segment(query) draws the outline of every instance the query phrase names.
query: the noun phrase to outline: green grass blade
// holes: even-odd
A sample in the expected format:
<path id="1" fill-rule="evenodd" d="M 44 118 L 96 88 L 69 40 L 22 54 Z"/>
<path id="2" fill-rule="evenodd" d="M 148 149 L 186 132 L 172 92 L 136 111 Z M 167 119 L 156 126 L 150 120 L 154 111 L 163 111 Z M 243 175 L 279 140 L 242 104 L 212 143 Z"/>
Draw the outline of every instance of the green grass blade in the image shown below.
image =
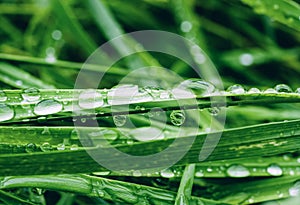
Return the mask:
<path id="1" fill-rule="evenodd" d="M 178 190 L 175 202 L 175 205 L 180 205 L 187 204 L 189 203 L 192 191 L 193 184 L 194 178 L 195 168 L 195 164 L 188 164 L 190 165 L 186 165 L 183 175 L 181 179 L 180 185 Z"/>

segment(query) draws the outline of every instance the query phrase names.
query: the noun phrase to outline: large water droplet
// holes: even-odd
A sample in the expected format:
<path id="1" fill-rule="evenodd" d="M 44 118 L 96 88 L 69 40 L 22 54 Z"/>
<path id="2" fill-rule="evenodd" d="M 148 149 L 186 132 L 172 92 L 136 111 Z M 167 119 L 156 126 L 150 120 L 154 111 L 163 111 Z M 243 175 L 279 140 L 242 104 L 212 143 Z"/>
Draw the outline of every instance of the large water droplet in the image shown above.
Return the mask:
<path id="1" fill-rule="evenodd" d="M 7 96 L 5 92 L 2 90 L 0 90 L 0 101 L 3 102 L 7 100 Z"/>
<path id="2" fill-rule="evenodd" d="M 70 148 L 70 150 L 74 150 L 72 151 L 77 150 L 78 150 L 78 145 L 76 144 L 72 144 Z"/>
<path id="3" fill-rule="evenodd" d="M 107 94 L 107 100 L 110 105 L 114 105 L 127 104 L 132 101 L 133 97 L 139 93 L 139 90 L 137 85 L 128 84 L 124 84 L 122 85 L 118 85 L 112 88 Z"/>
<path id="4" fill-rule="evenodd" d="M 263 92 L 269 94 L 267 93 L 271 94 L 274 94 L 278 92 L 276 90 L 272 88 L 269 88 L 267 89 Z"/>
<path id="5" fill-rule="evenodd" d="M 241 165 L 231 165 L 227 170 L 227 174 L 231 177 L 239 178 L 242 177 L 246 177 L 250 175 L 250 174 L 249 170 L 245 167 Z"/>
<path id="6" fill-rule="evenodd" d="M 10 106 L 3 103 L 0 103 L 0 122 L 10 120 L 14 117 L 15 114 L 13 109 Z"/>
<path id="7" fill-rule="evenodd" d="M 182 90 L 192 91 L 198 96 L 206 96 L 212 94 L 215 90 L 215 86 L 212 84 L 206 81 L 199 79 L 189 79 L 184 81 L 177 86 L 178 89 L 184 89 Z"/>
<path id="8" fill-rule="evenodd" d="M 143 141 L 158 140 L 164 139 L 164 135 L 163 131 L 157 128 L 153 127 L 143 127 L 139 128 L 132 129 L 129 131 L 129 135 L 133 138 L 139 141 Z"/>
<path id="9" fill-rule="evenodd" d="M 280 84 L 276 85 L 274 89 L 278 92 L 281 93 L 291 93 L 292 91 L 292 90 L 288 85 L 284 84 Z"/>
<path id="10" fill-rule="evenodd" d="M 296 181 L 293 186 L 289 189 L 289 192 L 290 196 L 299 196 L 300 194 L 300 181 Z"/>
<path id="11" fill-rule="evenodd" d="M 36 88 L 26 88 L 28 89 L 24 89 L 22 94 L 21 94 L 24 100 L 27 101 L 32 102 L 36 101 L 40 99 L 40 91 Z"/>
<path id="12" fill-rule="evenodd" d="M 248 93 L 252 94 L 256 93 L 260 93 L 261 92 L 258 88 L 252 87 L 254 88 L 250 88 L 248 91 Z"/>
<path id="13" fill-rule="evenodd" d="M 233 94 L 241 94 L 245 93 L 245 89 L 243 88 L 244 87 L 238 84 L 230 86 L 227 90 L 227 92 L 229 92 Z"/>
<path id="14" fill-rule="evenodd" d="M 267 171 L 270 175 L 275 176 L 281 176 L 283 172 L 281 168 L 281 166 L 280 168 L 277 164 L 273 164 L 269 166 L 268 165 Z"/>
<path id="15" fill-rule="evenodd" d="M 113 118 L 113 120 L 116 126 L 120 127 L 125 125 L 127 118 L 127 116 L 125 115 L 114 115 Z"/>
<path id="16" fill-rule="evenodd" d="M 103 106 L 104 103 L 102 94 L 94 90 L 85 90 L 87 91 L 83 91 L 79 96 L 79 100 L 78 103 L 81 108 L 88 109 L 92 109 L 97 108 Z"/>
<path id="17" fill-rule="evenodd" d="M 171 123 L 176 126 L 180 126 L 185 122 L 186 116 L 185 118 L 185 113 L 183 111 L 179 110 L 175 110 L 171 112 L 170 117 Z"/>
<path id="18" fill-rule="evenodd" d="M 296 89 L 295 92 L 295 93 L 300 94 L 300 87 Z"/>
<path id="19" fill-rule="evenodd" d="M 37 115 L 46 115 L 53 114 L 59 112 L 63 109 L 63 107 L 61 103 L 55 100 L 49 99 L 47 100 L 43 100 L 38 103 L 34 108 L 34 113 Z"/>
<path id="20" fill-rule="evenodd" d="M 162 177 L 167 178 L 173 178 L 175 175 L 172 170 L 168 169 L 166 169 L 162 171 L 161 170 L 160 174 Z"/>
<path id="21" fill-rule="evenodd" d="M 61 143 L 57 145 L 57 150 L 59 150 L 60 151 L 65 150 L 65 144 Z"/>

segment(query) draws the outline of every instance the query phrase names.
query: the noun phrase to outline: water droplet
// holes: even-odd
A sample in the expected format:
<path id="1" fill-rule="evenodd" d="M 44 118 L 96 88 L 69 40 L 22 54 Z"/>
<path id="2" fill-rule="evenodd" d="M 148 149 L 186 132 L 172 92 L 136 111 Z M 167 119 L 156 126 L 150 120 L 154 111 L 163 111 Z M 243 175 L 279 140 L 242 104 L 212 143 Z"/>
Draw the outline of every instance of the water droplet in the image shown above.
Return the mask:
<path id="1" fill-rule="evenodd" d="M 121 84 L 123 85 L 118 85 L 112 88 L 107 94 L 107 100 L 110 105 L 117 105 L 126 104 L 130 103 L 135 95 L 138 95 L 139 91 L 138 87 L 137 85 L 127 84 Z"/>
<path id="2" fill-rule="evenodd" d="M 142 175 L 141 171 L 137 170 L 134 170 L 132 173 L 133 176 L 136 177 L 141 177 Z"/>
<path id="3" fill-rule="evenodd" d="M 253 64 L 254 60 L 252 55 L 248 53 L 247 53 L 240 55 L 239 60 L 241 64 L 245 66 L 249 66 Z"/>
<path id="4" fill-rule="evenodd" d="M 213 172 L 213 169 L 210 167 L 209 167 L 205 170 L 208 172 Z"/>
<path id="5" fill-rule="evenodd" d="M 180 28 L 182 31 L 183 32 L 187 33 L 188 32 L 192 29 L 192 25 L 191 22 L 187 21 L 183 21 L 180 26 Z"/>
<path id="6" fill-rule="evenodd" d="M 45 61 L 48 63 L 55 63 L 57 61 L 56 57 L 54 53 L 50 53 L 46 55 Z"/>
<path id="7" fill-rule="evenodd" d="M 171 123 L 176 126 L 180 126 L 185 122 L 186 116 L 185 118 L 185 113 L 183 111 L 179 110 L 175 110 L 171 112 L 170 117 Z"/>
<path id="8" fill-rule="evenodd" d="M 44 152 L 51 151 L 52 149 L 51 143 L 50 145 L 48 142 L 46 142 L 44 143 L 40 146 L 40 149 Z"/>
<path id="9" fill-rule="evenodd" d="M 7 100 L 7 96 L 5 92 L 2 90 L 0 90 L 0 101 L 3 102 Z"/>
<path id="10" fill-rule="evenodd" d="M 82 123 L 86 123 L 87 119 L 83 117 L 81 118 L 80 119 Z"/>
<path id="11" fill-rule="evenodd" d="M 15 82 L 17 86 L 21 87 L 23 85 L 23 81 L 19 80 L 18 80 Z"/>
<path id="12" fill-rule="evenodd" d="M 165 136 L 164 135 L 163 131 L 157 128 L 153 127 L 143 127 L 139 128 L 132 129 L 129 131 L 129 135 L 133 138 L 139 141 L 143 141 L 158 140 L 164 139 Z M 148 134 L 145 134 L 146 133 Z"/>
<path id="13" fill-rule="evenodd" d="M 30 143 L 26 145 L 25 150 L 28 154 L 29 153 L 35 152 L 37 147 L 36 146 L 34 143 Z"/>
<path id="14" fill-rule="evenodd" d="M 268 165 L 267 171 L 270 175 L 275 176 L 281 176 L 283 172 L 281 168 L 281 166 L 280 168 L 277 164 L 273 164 L 269 166 Z"/>
<path id="15" fill-rule="evenodd" d="M 65 145 L 62 143 L 61 143 L 57 145 L 57 150 L 61 151 L 64 150 L 65 150 Z"/>
<path id="16" fill-rule="evenodd" d="M 293 184 L 293 185 L 289 190 L 290 197 L 291 196 L 299 196 L 300 194 L 300 181 L 298 181 Z"/>
<path id="17" fill-rule="evenodd" d="M 114 124 L 118 127 L 124 126 L 126 122 L 127 118 L 127 116 L 125 115 L 114 115 L 113 118 Z"/>
<path id="18" fill-rule="evenodd" d="M 70 150 L 78 150 L 78 145 L 76 144 L 72 144 L 70 148 Z"/>
<path id="19" fill-rule="evenodd" d="M 60 40 L 62 37 L 62 32 L 59 30 L 54 30 L 51 35 L 54 40 Z"/>
<path id="20" fill-rule="evenodd" d="M 215 86 L 212 84 L 206 81 L 199 79 L 188 79 L 179 84 L 176 88 L 186 90 L 194 93 L 199 96 L 206 96 L 212 94 L 215 90 Z"/>
<path id="21" fill-rule="evenodd" d="M 213 116 L 217 116 L 221 110 L 221 108 L 219 107 L 212 107 L 207 109 L 209 113 Z"/>
<path id="22" fill-rule="evenodd" d="M 99 172 L 93 172 L 94 175 L 102 176 L 106 176 L 110 174 L 112 172 L 108 171 L 103 171 Z"/>
<path id="23" fill-rule="evenodd" d="M 257 88 L 253 87 L 255 88 L 250 88 L 248 91 L 248 93 L 252 93 L 252 94 L 256 93 L 260 93 L 261 91 Z"/>
<path id="24" fill-rule="evenodd" d="M 276 85 L 274 89 L 278 92 L 281 93 L 291 93 L 292 91 L 292 90 L 288 85 L 284 84 L 280 84 Z"/>
<path id="25" fill-rule="evenodd" d="M 0 122 L 10 120 L 14 117 L 15 114 L 13 109 L 10 106 L 3 103 L 0 103 Z"/>
<path id="26" fill-rule="evenodd" d="M 40 99 L 40 91 L 36 88 L 26 88 L 28 89 L 24 89 L 22 95 L 23 99 L 26 101 L 27 101 L 31 102 L 36 101 Z"/>
<path id="27" fill-rule="evenodd" d="M 166 169 L 160 172 L 161 177 L 168 178 L 173 178 L 175 175 L 172 170 L 168 169 Z"/>
<path id="28" fill-rule="evenodd" d="M 264 93 L 274 94 L 278 92 L 276 90 L 272 88 L 269 88 L 265 90 Z"/>
<path id="29" fill-rule="evenodd" d="M 73 140 L 78 140 L 79 138 L 79 134 L 77 130 L 75 129 L 71 131 L 70 139 Z"/>
<path id="30" fill-rule="evenodd" d="M 240 177 L 246 177 L 250 175 L 250 174 L 249 170 L 245 167 L 241 165 L 231 165 L 227 170 L 227 174 L 231 177 L 239 178 Z"/>
<path id="31" fill-rule="evenodd" d="M 83 91 L 79 96 L 79 100 L 78 102 L 80 107 L 86 109 L 92 109 L 97 108 L 103 106 L 104 103 L 102 94 L 94 90 L 85 90 L 87 91 Z"/>
<path id="32" fill-rule="evenodd" d="M 55 100 L 49 99 L 47 100 L 43 100 L 36 104 L 36 106 L 34 108 L 34 113 L 37 115 L 46 115 L 53 114 L 59 112 L 63 109 L 63 107 L 61 103 Z"/>
<path id="33" fill-rule="evenodd" d="M 195 172 L 195 177 L 199 177 L 199 178 L 204 176 L 204 175 L 203 171 L 200 170 Z"/>
<path id="34" fill-rule="evenodd" d="M 230 86 L 227 90 L 227 92 L 229 92 L 233 94 L 241 94 L 245 93 L 245 89 L 243 88 L 244 87 L 238 84 Z"/>

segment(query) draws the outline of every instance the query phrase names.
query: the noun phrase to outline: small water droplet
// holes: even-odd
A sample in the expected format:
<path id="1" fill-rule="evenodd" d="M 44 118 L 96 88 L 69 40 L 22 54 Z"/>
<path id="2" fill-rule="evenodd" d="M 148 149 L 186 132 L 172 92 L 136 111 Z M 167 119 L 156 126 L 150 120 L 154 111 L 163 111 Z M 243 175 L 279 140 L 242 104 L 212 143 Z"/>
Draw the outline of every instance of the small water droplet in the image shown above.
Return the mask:
<path id="1" fill-rule="evenodd" d="M 37 115 L 47 115 L 56 113 L 60 112 L 63 108 L 62 104 L 59 102 L 55 100 L 49 99 L 45 100 L 43 100 L 36 104 L 34 108 L 34 113 Z"/>
<path id="2" fill-rule="evenodd" d="M 180 26 L 180 28 L 182 31 L 183 32 L 187 33 L 188 32 L 192 29 L 192 25 L 191 22 L 187 21 L 183 21 Z"/>
<path id="3" fill-rule="evenodd" d="M 239 61 L 240 63 L 245 66 L 249 66 L 253 64 L 254 60 L 253 56 L 251 55 L 253 54 L 245 53 L 241 55 L 240 54 Z"/>
<path id="4" fill-rule="evenodd" d="M 239 178 L 240 177 L 248 177 L 250 174 L 249 170 L 245 167 L 241 165 L 231 165 L 227 170 L 227 174 L 231 177 Z"/>
<path id="5" fill-rule="evenodd" d="M 204 174 L 202 170 L 197 171 L 195 173 L 195 177 L 199 177 L 199 178 L 204 176 Z"/>
<path id="6" fill-rule="evenodd" d="M 19 80 L 18 80 L 15 82 L 17 86 L 21 87 L 23 85 L 23 81 Z"/>
<path id="7" fill-rule="evenodd" d="M 28 154 L 29 153 L 35 152 L 37 147 L 36 146 L 34 143 L 30 143 L 26 145 L 25 150 Z"/>
<path id="8" fill-rule="evenodd" d="M 104 103 L 102 94 L 98 92 L 95 90 L 85 90 L 87 91 L 83 91 L 79 96 L 79 100 L 78 103 L 81 108 L 88 109 L 92 109 L 97 108 L 103 106 Z"/>
<path id="9" fill-rule="evenodd" d="M 7 100 L 7 96 L 5 92 L 2 90 L 0 90 L 0 101 L 3 102 Z"/>
<path id="10" fill-rule="evenodd" d="M 61 151 L 64 150 L 65 150 L 65 145 L 62 143 L 61 143 L 57 145 L 57 150 Z"/>
<path id="11" fill-rule="evenodd" d="M 27 101 L 32 102 L 36 101 L 40 99 L 40 91 L 36 88 L 26 88 L 28 89 L 24 89 L 22 94 L 21 94 L 24 100 Z"/>
<path id="12" fill-rule="evenodd" d="M 14 117 L 15 113 L 13 109 L 13 108 L 10 107 L 10 106 L 3 103 L 0 103 L 0 122 L 10 120 Z"/>
<path id="13" fill-rule="evenodd" d="M 185 118 L 185 113 L 183 111 L 179 110 L 175 110 L 171 112 L 170 117 L 171 123 L 176 126 L 180 126 L 185 122 L 186 116 Z"/>
<path id="14" fill-rule="evenodd" d="M 76 144 L 72 144 L 70 148 L 70 150 L 78 150 L 78 145 Z"/>
<path id="15" fill-rule="evenodd" d="M 161 177 L 168 178 L 173 178 L 175 175 L 172 170 L 168 169 L 164 169 L 166 170 L 162 170 L 160 173 Z"/>
<path id="16" fill-rule="evenodd" d="M 112 172 L 108 171 L 103 171 L 99 172 L 93 172 L 94 175 L 102 176 L 106 176 L 110 174 Z"/>
<path id="17" fill-rule="evenodd" d="M 284 84 L 280 84 L 276 85 L 274 89 L 278 92 L 281 93 L 291 93 L 292 91 L 292 90 L 288 85 Z"/>
<path id="18" fill-rule="evenodd" d="M 229 92 L 233 94 L 241 94 L 245 93 L 245 89 L 243 88 L 244 87 L 238 84 L 236 84 L 231 86 L 227 89 L 227 92 Z"/>
<path id="19" fill-rule="evenodd" d="M 44 152 L 51 151 L 52 149 L 52 147 L 50 143 L 47 142 L 43 143 L 40 147 L 40 149 Z"/>
<path id="20" fill-rule="evenodd" d="M 141 177 L 142 175 L 141 171 L 137 170 L 134 170 L 132 173 L 133 176 L 136 177 Z"/>
<path id="21" fill-rule="evenodd" d="M 293 185 L 289 190 L 289 195 L 292 196 L 299 196 L 300 194 L 300 181 L 296 181 Z"/>
<path id="22" fill-rule="evenodd" d="M 205 170 L 208 172 L 213 172 L 213 169 L 210 167 L 209 167 Z"/>
<path id="23" fill-rule="evenodd" d="M 217 116 L 221 110 L 221 108 L 219 107 L 212 107 L 207 109 L 209 113 L 213 116 Z"/>
<path id="24" fill-rule="evenodd" d="M 83 123 L 86 123 L 87 119 L 83 117 L 81 119 L 80 117 L 80 121 Z"/>
<path id="25" fill-rule="evenodd" d="M 158 140 L 164 139 L 164 134 L 162 130 L 154 127 L 143 127 L 139 128 L 132 129 L 129 131 L 129 135 L 133 138 L 139 141 L 143 141 Z M 145 134 L 146 133 L 148 134 Z"/>
<path id="26" fill-rule="evenodd" d="M 71 131 L 70 139 L 73 140 L 78 140 L 79 138 L 79 134 L 77 130 L 75 129 Z"/>
<path id="27" fill-rule="evenodd" d="M 58 41 L 59 40 L 62 38 L 62 32 L 59 30 L 54 30 L 51 35 L 53 39 Z"/>
<path id="28" fill-rule="evenodd" d="M 248 93 L 252 93 L 252 94 L 256 93 L 260 93 L 261 92 L 258 88 L 252 87 L 254 88 L 250 88 L 248 91 Z"/>
<path id="29" fill-rule="evenodd" d="M 114 115 L 113 118 L 114 124 L 118 127 L 124 126 L 126 122 L 127 118 L 127 116 L 125 115 Z"/>
<path id="30" fill-rule="evenodd" d="M 270 164 L 272 165 L 268 166 L 267 171 L 270 175 L 275 176 L 281 176 L 283 172 L 281 168 L 281 167 L 276 164 Z"/>

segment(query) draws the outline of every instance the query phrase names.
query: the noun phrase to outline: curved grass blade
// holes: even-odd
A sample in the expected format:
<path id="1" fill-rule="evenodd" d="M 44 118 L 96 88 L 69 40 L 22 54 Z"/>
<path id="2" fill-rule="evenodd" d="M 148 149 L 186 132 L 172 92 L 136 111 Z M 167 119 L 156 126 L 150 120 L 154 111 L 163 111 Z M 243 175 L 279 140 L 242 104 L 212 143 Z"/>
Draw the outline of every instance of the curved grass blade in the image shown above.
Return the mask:
<path id="1" fill-rule="evenodd" d="M 192 191 L 193 184 L 194 178 L 195 168 L 195 164 L 188 164 L 190 165 L 186 165 L 183 175 L 181 179 L 180 185 L 178 190 L 175 202 L 175 205 L 189 204 L 187 203 L 189 203 Z"/>

